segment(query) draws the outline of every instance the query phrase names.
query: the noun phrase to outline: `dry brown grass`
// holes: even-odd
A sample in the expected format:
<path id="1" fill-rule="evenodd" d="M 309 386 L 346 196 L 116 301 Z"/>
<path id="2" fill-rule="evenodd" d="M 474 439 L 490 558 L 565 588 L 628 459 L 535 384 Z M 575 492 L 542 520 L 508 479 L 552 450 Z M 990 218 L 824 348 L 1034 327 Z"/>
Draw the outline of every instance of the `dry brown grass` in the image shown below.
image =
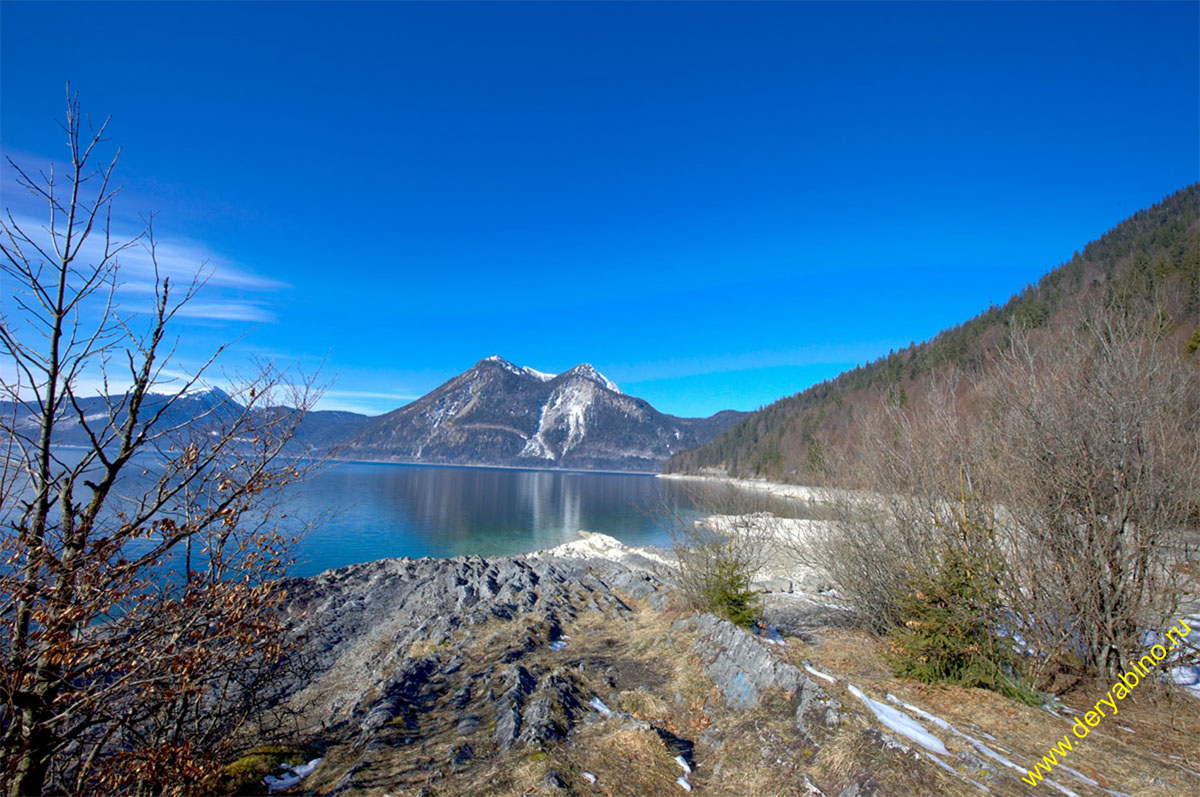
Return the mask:
<path id="1" fill-rule="evenodd" d="M 563 627 L 571 638 L 566 649 L 555 652 L 543 646 L 526 654 L 522 666 L 547 669 L 568 665 L 584 685 L 605 702 L 695 744 L 696 771 L 688 777 L 695 793 L 736 797 L 804 794 L 804 777 L 810 777 L 829 795 L 854 784 L 879 794 L 928 795 L 981 793 L 963 778 L 975 778 L 1000 795 L 1037 794 L 1019 780 L 1022 774 L 986 759 L 965 740 L 924 723 L 944 741 L 953 755 L 942 759 L 960 774 L 959 779 L 934 765 L 923 753 L 888 746 L 875 719 L 844 687 L 853 682 L 880 701 L 889 692 L 948 721 L 1019 765 L 1028 766 L 1070 729 L 1070 721 L 982 690 L 930 686 L 891 677 L 878 642 L 862 632 L 821 628 L 816 645 L 790 640 L 792 649 L 776 649 L 796 665 L 805 660 L 841 680 L 838 685 L 819 684 L 841 700 L 846 710 L 842 727 L 815 745 L 793 726 L 793 704 L 781 694 L 767 694 L 759 708 L 749 711 L 728 710 L 686 637 L 672 635 L 668 628 L 678 616 L 631 603 L 635 610 L 627 619 L 611 619 L 586 611 Z M 483 711 L 472 709 L 486 720 L 482 732 L 469 738 L 476 757 L 458 772 L 447 763 L 455 745 L 465 741 L 454 734 L 454 714 L 422 716 L 419 737 L 406 746 L 399 728 L 392 749 L 375 754 L 365 793 L 456 795 L 504 796 L 554 793 L 546 785 L 547 772 L 554 771 L 572 793 L 583 795 L 683 795 L 675 780 L 683 772 L 673 760 L 675 752 L 656 731 L 631 728 L 618 716 L 602 719 L 588 711 L 568 740 L 538 749 L 517 747 L 505 753 L 497 748 Z M 1180 765 L 1200 771 L 1200 713 L 1186 701 L 1149 686 L 1121 707 L 1117 720 L 1135 733 L 1120 730 L 1115 721 L 1095 729 L 1067 763 L 1110 789 L 1135 795 L 1200 794 L 1200 779 L 1186 779 Z M 514 639 L 507 623 L 475 627 L 465 656 L 474 666 L 491 667 Z M 1077 709 L 1093 704 L 1102 684 L 1094 684 L 1069 693 L 1063 702 Z M 346 745 L 328 758 L 344 771 L 362 754 Z M 1082 797 L 1101 793 L 1063 774 L 1055 778 Z M 971 762 L 980 757 L 997 772 L 989 776 Z M 583 778 L 584 771 L 597 777 L 595 785 Z M 335 783 L 332 767 L 324 788 Z"/>
<path id="2" fill-rule="evenodd" d="M 864 760 L 868 758 L 872 745 L 870 740 L 863 732 L 869 725 L 860 717 L 848 717 L 840 733 L 821 747 L 814 762 L 816 773 L 820 775 L 823 782 L 829 781 L 839 784 L 846 783 L 861 767 Z"/>
<path id="3" fill-rule="evenodd" d="M 795 664 L 806 659 L 819 669 L 836 672 L 846 677 L 859 678 L 888 678 L 892 673 L 883 657 L 883 647 L 879 640 L 864 631 L 843 629 L 823 629 L 816 644 L 795 643 L 793 659 Z"/>
<path id="4" fill-rule="evenodd" d="M 650 721 L 671 716 L 671 708 L 665 700 L 658 696 L 653 694 L 643 687 L 635 689 L 622 691 L 618 696 L 618 705 L 620 709 L 633 715 L 638 718 Z"/>
<path id="5" fill-rule="evenodd" d="M 949 686 L 933 686 L 890 676 L 880 654 L 881 646 L 865 634 L 826 632 L 817 646 L 798 645 L 792 656 L 806 658 L 825 672 L 858 685 L 879 700 L 888 692 L 945 720 L 1019 766 L 1029 767 L 1072 730 L 1073 715 L 1059 716 L 1042 709 L 1019 704 L 990 691 Z M 1065 763 L 1108 789 L 1136 795 L 1200 794 L 1200 778 L 1185 771 L 1184 767 L 1200 773 L 1200 709 L 1193 699 L 1156 684 L 1147 684 L 1119 703 L 1118 714 L 1105 719 L 1071 753 Z M 926 721 L 924 725 L 941 737 L 952 754 L 965 752 L 981 759 L 997 772 L 991 778 L 960 764 L 955 767 L 962 775 L 985 780 L 987 786 L 999 794 L 1036 793 L 1020 780 L 1023 773 L 988 759 L 963 738 L 936 728 Z M 837 782 L 849 772 L 864 750 L 864 742 L 845 732 L 823 747 L 816 761 L 821 775 Z M 1090 709 L 1112 684 L 1086 681 L 1061 698 L 1062 703 L 1080 713 Z M 1050 776 L 1079 795 L 1102 793 L 1061 770 Z M 830 690 L 840 694 L 848 708 L 861 711 L 862 705 L 839 686 Z M 960 780 L 951 788 L 979 792 Z"/>
<path id="6" fill-rule="evenodd" d="M 674 782 L 683 772 L 673 760 L 674 755 L 654 731 L 646 730 L 612 730 L 620 724 L 613 720 L 581 731 L 575 743 L 555 753 L 554 758 L 564 764 L 563 769 L 572 774 L 573 784 L 580 788 L 586 785 L 581 772 L 589 772 L 598 778 L 593 788 L 597 794 L 634 797 L 638 795 L 668 794 L 682 791 Z"/>

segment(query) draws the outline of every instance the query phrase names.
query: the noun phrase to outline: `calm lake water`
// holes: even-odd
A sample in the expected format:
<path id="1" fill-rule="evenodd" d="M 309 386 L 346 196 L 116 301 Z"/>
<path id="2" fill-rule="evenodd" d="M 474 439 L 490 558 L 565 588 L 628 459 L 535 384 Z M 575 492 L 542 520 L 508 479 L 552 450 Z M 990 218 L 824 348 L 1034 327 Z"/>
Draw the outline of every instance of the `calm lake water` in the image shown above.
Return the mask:
<path id="1" fill-rule="evenodd" d="M 316 523 L 300 545 L 294 574 L 308 576 L 332 568 L 387 557 L 446 557 L 475 554 L 486 556 L 515 554 L 550 547 L 576 539 L 579 529 L 608 534 L 625 543 L 638 546 L 670 544 L 667 531 L 655 516 L 667 499 L 689 509 L 685 487 L 675 482 L 644 475 L 425 466 L 372 463 L 335 464 L 294 490 L 289 497 L 288 514 Z"/>

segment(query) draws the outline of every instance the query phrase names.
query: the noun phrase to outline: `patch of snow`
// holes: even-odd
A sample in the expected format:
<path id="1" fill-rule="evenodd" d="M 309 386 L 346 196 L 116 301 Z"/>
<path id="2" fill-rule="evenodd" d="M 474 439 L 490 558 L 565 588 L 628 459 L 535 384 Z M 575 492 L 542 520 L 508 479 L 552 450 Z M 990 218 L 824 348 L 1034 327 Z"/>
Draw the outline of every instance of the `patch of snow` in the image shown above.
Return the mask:
<path id="1" fill-rule="evenodd" d="M 520 373 L 520 369 L 516 366 L 499 355 L 494 354 L 484 358 L 483 362 L 487 362 L 496 364 L 513 373 Z"/>
<path id="2" fill-rule="evenodd" d="M 324 758 L 316 758 L 305 764 L 296 766 L 284 765 L 284 772 L 276 776 L 265 776 L 264 781 L 269 793 L 290 788 L 294 786 L 314 771 Z"/>
<path id="3" fill-rule="evenodd" d="M 431 426 L 433 430 L 439 427 L 443 420 L 454 416 L 458 409 L 461 403 L 461 397 L 457 396 L 442 396 L 434 408 Z"/>
<path id="4" fill-rule="evenodd" d="M 497 355 L 491 355 L 482 361 L 492 363 L 500 366 L 505 370 L 516 375 L 529 376 L 544 382 L 549 381 L 557 377 L 557 374 L 549 374 L 524 366 L 518 366 Z"/>
<path id="5" fill-rule="evenodd" d="M 549 648 L 554 651 L 558 651 L 567 648 L 567 642 L 561 639 L 557 639 L 549 643 Z"/>
<path id="6" fill-rule="evenodd" d="M 1148 630 L 1143 632 L 1140 639 L 1140 643 L 1147 648 L 1157 644 L 1161 644 L 1163 640 L 1162 636 L 1157 632 L 1153 630 Z"/>
<path id="7" fill-rule="evenodd" d="M 888 698 L 920 716 L 966 739 L 978 750 L 994 760 L 1019 772 L 1027 772 L 1027 771 L 1002 755 L 996 752 L 967 734 L 959 730 L 945 720 L 908 703 L 901 701 L 889 694 Z M 997 741 L 995 737 L 987 736 L 990 740 Z"/>
<path id="8" fill-rule="evenodd" d="M 521 369 L 524 374 L 531 376 L 541 381 L 546 382 L 550 381 L 557 377 L 557 374 L 551 374 L 539 371 L 523 365 Z"/>
<path id="9" fill-rule="evenodd" d="M 1080 772 L 1060 762 L 1058 768 L 1065 770 L 1074 775 L 1077 779 L 1086 784 L 1095 787 L 1099 787 L 1099 783 Z"/>
<path id="10" fill-rule="evenodd" d="M 990 793 L 990 789 L 984 785 L 979 783 L 971 778 L 960 773 L 948 764 L 935 755 L 925 753 L 926 757 L 955 777 L 969 782 L 979 788 L 986 793 Z"/>
<path id="11" fill-rule="evenodd" d="M 147 390 L 145 395 L 159 398 L 185 400 L 190 401 L 200 399 L 206 399 L 211 404 L 220 404 L 231 400 L 230 395 L 218 387 L 195 386 L 181 392 L 177 389 L 153 390 Z"/>
<path id="12" fill-rule="evenodd" d="M 548 431 L 566 429 L 566 438 L 557 454 L 564 455 L 583 441 L 587 431 L 587 411 L 596 399 L 596 385 L 592 381 L 579 382 L 570 382 L 555 389 L 541 410 L 537 429 L 522 451 L 520 455 L 556 459 L 555 454 L 547 443 L 545 437 Z"/>
<path id="13" fill-rule="evenodd" d="M 597 780 L 596 776 L 589 772 L 585 771 L 581 773 L 581 776 L 591 784 L 596 784 Z"/>
<path id="14" fill-rule="evenodd" d="M 525 456 L 536 457 L 554 460 L 555 456 L 542 437 L 545 426 L 546 413 L 549 406 L 549 402 L 541 407 L 537 429 L 533 437 L 529 438 L 522 450 L 518 456 L 525 457 Z"/>
<path id="15" fill-rule="evenodd" d="M 1167 662 L 1181 662 L 1158 674 L 1159 680 L 1168 682 L 1180 687 L 1187 694 L 1195 698 L 1200 698 L 1200 666 L 1195 663 L 1200 654 L 1200 647 L 1194 639 L 1173 641 L 1156 631 L 1148 630 L 1141 635 L 1140 640 L 1147 653 L 1154 645 L 1161 645 L 1168 650 Z M 1194 627 L 1200 620 L 1200 615 L 1194 614 L 1183 619 L 1189 628 Z M 1172 627 L 1181 632 L 1180 622 L 1172 622 Z"/>
<path id="16" fill-rule="evenodd" d="M 870 698 L 852 683 L 848 690 L 867 706 L 885 726 L 931 751 L 943 755 L 950 755 L 940 739 L 930 733 L 921 725 L 906 714 L 898 710 Z"/>
<path id="17" fill-rule="evenodd" d="M 1168 672 L 1168 677 L 1171 682 L 1180 687 L 1187 693 L 1196 698 L 1200 698 L 1200 666 L 1187 665 L 1172 667 Z"/>
<path id="18" fill-rule="evenodd" d="M 886 699 L 916 714 L 926 720 L 931 722 L 941 728 L 947 730 L 953 730 L 953 726 L 945 720 L 921 709 L 915 706 L 902 701 L 889 692 Z"/>
<path id="19" fill-rule="evenodd" d="M 685 774 L 689 774 L 693 771 L 691 767 L 686 760 L 682 755 L 677 755 L 673 760 L 684 770 Z"/>
<path id="20" fill-rule="evenodd" d="M 1034 655 L 1038 652 L 1027 641 L 1023 635 L 1018 632 L 1011 633 L 1011 639 L 1013 643 L 1013 647 L 1016 652 L 1027 655 Z"/>
<path id="21" fill-rule="evenodd" d="M 1200 773 L 1190 769 L 1187 767 L 1177 763 L 1176 766 L 1194 776 L 1200 777 Z M 1169 755 L 1168 757 L 1174 761 L 1178 762 L 1186 760 L 1181 757 L 1176 755 Z"/>
<path id="22" fill-rule="evenodd" d="M 567 371 L 564 375 L 573 375 L 582 377 L 597 382 L 602 385 L 607 389 L 615 393 L 621 393 L 619 387 L 612 381 L 599 372 L 591 365 L 587 363 L 583 363 Z"/>
<path id="23" fill-rule="evenodd" d="M 675 781 L 684 791 L 689 792 L 693 789 L 687 781 L 685 776 L 681 776 Z"/>
<path id="24" fill-rule="evenodd" d="M 608 716 L 613 713 L 599 697 L 593 697 L 588 705 L 603 716 Z"/>
<path id="25" fill-rule="evenodd" d="M 1029 770 L 1018 765 L 967 734 L 961 731 L 945 720 L 908 703 L 902 701 L 890 694 L 886 698 L 897 704 L 931 722 L 964 738 L 981 753 L 999 763 L 1025 775 Z M 1052 786 L 1061 792 L 1072 797 L 1079 797 L 1072 792 L 1049 778 L 1045 778 L 1044 782 Z M 993 737 L 987 734 L 982 734 L 994 741 L 998 741 Z"/>
<path id="26" fill-rule="evenodd" d="M 804 661 L 803 665 L 804 669 L 811 674 L 823 679 L 831 683 L 836 683 L 837 679 L 834 677 L 818 670 L 813 667 L 808 663 Z"/>

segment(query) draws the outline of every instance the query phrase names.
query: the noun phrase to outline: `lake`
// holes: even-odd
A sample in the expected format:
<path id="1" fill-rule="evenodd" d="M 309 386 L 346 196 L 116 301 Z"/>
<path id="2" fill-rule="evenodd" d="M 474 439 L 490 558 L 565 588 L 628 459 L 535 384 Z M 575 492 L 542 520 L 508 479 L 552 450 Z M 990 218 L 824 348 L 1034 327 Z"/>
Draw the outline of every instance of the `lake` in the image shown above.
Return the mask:
<path id="1" fill-rule="evenodd" d="M 315 524 L 299 545 L 295 575 L 305 576 L 345 565 L 389 557 L 446 557 L 475 554 L 484 556 L 511 555 L 546 548 L 577 539 L 579 529 L 607 534 L 631 546 L 668 545 L 671 538 L 656 516 L 665 501 L 673 501 L 686 511 L 691 508 L 684 485 L 647 475 L 405 465 L 386 463 L 342 463 L 333 465 L 290 491 L 286 508 L 293 523 L 302 518 Z"/>

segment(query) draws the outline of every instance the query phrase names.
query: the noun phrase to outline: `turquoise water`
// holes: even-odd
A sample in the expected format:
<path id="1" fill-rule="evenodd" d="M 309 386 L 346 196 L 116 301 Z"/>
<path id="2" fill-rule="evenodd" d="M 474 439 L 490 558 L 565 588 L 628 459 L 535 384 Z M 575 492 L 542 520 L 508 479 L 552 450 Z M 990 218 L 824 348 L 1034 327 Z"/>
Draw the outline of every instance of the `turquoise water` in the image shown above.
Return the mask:
<path id="1" fill-rule="evenodd" d="M 291 492 L 287 500 L 288 521 L 295 529 L 304 521 L 313 525 L 299 545 L 295 575 L 311 575 L 330 568 L 388 557 L 408 556 L 509 555 L 550 547 L 578 538 L 578 529 L 608 534 L 630 545 L 669 545 L 669 534 L 659 518 L 664 501 L 672 501 L 684 509 L 690 508 L 685 489 L 680 484 L 646 475 L 424 466 L 372 463 L 335 464 Z"/>

